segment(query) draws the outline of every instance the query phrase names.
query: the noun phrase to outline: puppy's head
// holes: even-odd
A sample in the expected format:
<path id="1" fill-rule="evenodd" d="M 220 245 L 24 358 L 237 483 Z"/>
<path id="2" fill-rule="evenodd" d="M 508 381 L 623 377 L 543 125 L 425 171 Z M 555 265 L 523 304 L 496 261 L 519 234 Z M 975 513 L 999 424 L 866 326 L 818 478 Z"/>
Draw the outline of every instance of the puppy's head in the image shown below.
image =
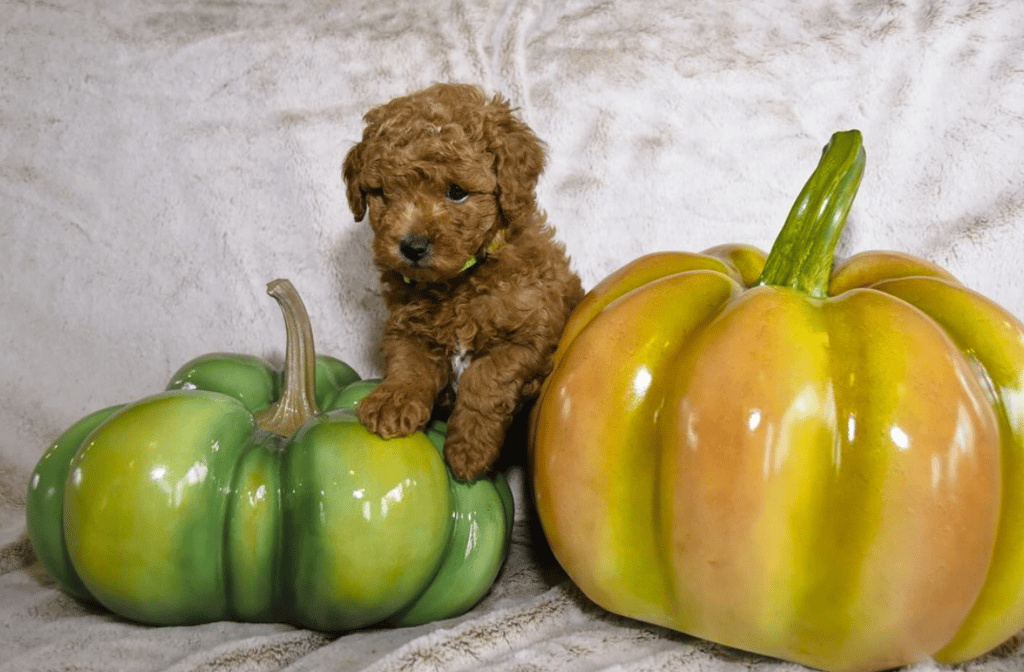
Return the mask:
<path id="1" fill-rule="evenodd" d="M 510 238 L 533 221 L 537 210 L 534 192 L 544 161 L 543 146 L 528 127 L 514 117 L 508 103 L 499 96 L 488 100 L 475 86 L 440 84 L 372 109 L 365 117 L 367 124 L 361 141 L 346 155 L 343 171 L 350 208 L 358 221 L 368 214 L 374 233 L 374 260 L 382 270 L 394 271 L 412 281 L 443 282 L 458 276 L 470 261 L 482 253 L 503 229 Z"/>

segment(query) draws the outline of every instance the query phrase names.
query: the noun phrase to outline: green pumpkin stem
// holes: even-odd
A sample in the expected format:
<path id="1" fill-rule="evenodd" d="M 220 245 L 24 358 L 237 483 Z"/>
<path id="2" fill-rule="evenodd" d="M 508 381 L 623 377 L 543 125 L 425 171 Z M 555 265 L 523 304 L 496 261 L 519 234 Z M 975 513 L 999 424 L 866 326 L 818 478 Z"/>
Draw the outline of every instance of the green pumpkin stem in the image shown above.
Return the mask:
<path id="1" fill-rule="evenodd" d="M 268 284 L 267 291 L 278 303 L 284 316 L 286 331 L 286 345 L 282 394 L 278 401 L 256 415 L 257 425 L 262 429 L 284 436 L 291 436 L 305 422 L 319 413 L 315 396 L 315 383 L 316 363 L 312 329 L 307 312 L 299 294 L 292 284 L 287 279 L 277 279 Z"/>
<path id="2" fill-rule="evenodd" d="M 788 287 L 817 298 L 827 297 L 835 250 L 863 175 L 865 158 L 861 134 L 857 129 L 834 134 L 824 149 L 821 160 L 794 204 L 781 231 L 776 239 L 766 262 L 759 284 Z"/>

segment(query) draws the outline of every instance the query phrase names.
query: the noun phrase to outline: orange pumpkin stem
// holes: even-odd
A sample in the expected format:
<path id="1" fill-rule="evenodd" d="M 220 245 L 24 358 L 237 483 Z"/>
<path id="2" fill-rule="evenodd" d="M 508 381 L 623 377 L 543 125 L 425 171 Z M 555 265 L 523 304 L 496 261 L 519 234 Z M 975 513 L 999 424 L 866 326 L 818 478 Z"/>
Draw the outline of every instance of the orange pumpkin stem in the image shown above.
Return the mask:
<path id="1" fill-rule="evenodd" d="M 286 329 L 286 344 L 283 387 L 281 398 L 256 416 L 257 425 L 264 430 L 284 436 L 291 436 L 305 422 L 319 413 L 315 396 L 316 370 L 315 351 L 312 330 L 308 314 L 299 294 L 290 281 L 278 278 L 268 284 L 267 291 L 278 303 L 282 311 Z"/>
<path id="2" fill-rule="evenodd" d="M 788 287 L 818 298 L 827 297 L 835 250 L 864 173 L 865 159 L 861 133 L 856 130 L 835 133 L 825 147 L 820 162 L 795 202 L 768 256 L 759 284 Z"/>

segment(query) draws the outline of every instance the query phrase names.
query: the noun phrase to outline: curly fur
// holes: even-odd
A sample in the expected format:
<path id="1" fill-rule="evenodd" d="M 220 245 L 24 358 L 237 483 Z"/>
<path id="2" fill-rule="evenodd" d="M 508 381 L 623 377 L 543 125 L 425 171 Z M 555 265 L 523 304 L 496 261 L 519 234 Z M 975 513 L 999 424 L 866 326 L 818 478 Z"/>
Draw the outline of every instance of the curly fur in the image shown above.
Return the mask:
<path id="1" fill-rule="evenodd" d="M 381 275 L 385 302 L 390 312 L 383 334 L 384 380 L 358 407 L 359 419 L 372 431 L 385 438 L 405 435 L 426 426 L 437 404 L 451 409 L 445 456 L 454 473 L 465 480 L 480 476 L 495 463 L 515 411 L 536 393 L 552 365 L 552 355 L 570 312 L 583 295 L 581 284 L 536 203 L 535 188 L 545 161 L 543 145 L 500 96 L 488 99 L 478 88 L 468 85 L 439 84 L 368 111 L 363 139 L 346 155 L 343 170 L 349 204 L 358 222 L 367 215 L 374 233 L 373 256 Z"/>

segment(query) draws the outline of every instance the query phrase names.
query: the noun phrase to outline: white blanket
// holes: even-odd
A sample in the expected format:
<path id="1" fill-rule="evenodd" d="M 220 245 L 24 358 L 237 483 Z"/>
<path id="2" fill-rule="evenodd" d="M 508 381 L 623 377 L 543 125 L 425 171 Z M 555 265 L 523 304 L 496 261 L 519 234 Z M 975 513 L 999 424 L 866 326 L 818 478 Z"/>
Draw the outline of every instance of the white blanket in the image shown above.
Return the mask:
<path id="1" fill-rule="evenodd" d="M 277 625 L 218 623 L 188 628 L 141 628 L 64 597 L 33 560 L 24 536 L 24 502 L 29 472 L 53 437 L 86 412 L 158 391 L 177 367 L 200 353 L 234 350 L 280 360 L 284 331 L 264 285 L 273 278 L 289 277 L 306 299 L 321 351 L 346 360 L 366 376 L 379 374 L 378 340 L 384 313 L 369 255 L 369 227 L 352 221 L 340 177 L 341 158 L 361 134 L 362 116 L 371 106 L 437 81 L 466 81 L 508 96 L 549 148 L 549 163 L 538 194 L 587 287 L 639 254 L 665 249 L 698 250 L 729 241 L 768 247 L 832 132 L 857 127 L 864 133 L 868 167 L 839 253 L 886 247 L 926 257 L 1023 318 L 1024 188 L 1024 11 L 1016 0 L 826 1 L 623 0 L 618 2 L 518 0 L 238 0 L 154 0 L 149 2 L 8 0 L 0 4 L 0 376 L 6 404 L 0 404 L 0 672 L 56 670 L 639 670 L 780 672 L 797 668 L 606 614 L 577 593 L 545 550 L 525 511 L 522 471 L 515 471 L 520 518 L 510 562 L 485 602 L 458 620 L 403 630 L 377 630 L 333 637 Z M 1024 641 L 1019 638 L 967 669 L 988 672 L 1024 669 Z"/>

